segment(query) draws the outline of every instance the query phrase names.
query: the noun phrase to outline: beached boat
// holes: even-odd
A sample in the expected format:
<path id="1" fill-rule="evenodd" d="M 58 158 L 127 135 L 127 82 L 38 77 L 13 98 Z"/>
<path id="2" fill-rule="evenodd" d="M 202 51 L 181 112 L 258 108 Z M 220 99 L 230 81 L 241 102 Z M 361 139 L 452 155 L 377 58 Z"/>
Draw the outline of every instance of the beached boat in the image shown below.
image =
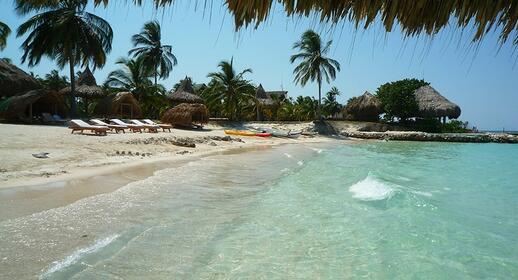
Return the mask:
<path id="1" fill-rule="evenodd" d="M 256 132 L 244 130 L 225 130 L 224 132 L 227 134 L 231 135 L 248 136 L 252 136 L 267 137 L 271 137 L 272 135 L 271 133 L 263 132 Z"/>

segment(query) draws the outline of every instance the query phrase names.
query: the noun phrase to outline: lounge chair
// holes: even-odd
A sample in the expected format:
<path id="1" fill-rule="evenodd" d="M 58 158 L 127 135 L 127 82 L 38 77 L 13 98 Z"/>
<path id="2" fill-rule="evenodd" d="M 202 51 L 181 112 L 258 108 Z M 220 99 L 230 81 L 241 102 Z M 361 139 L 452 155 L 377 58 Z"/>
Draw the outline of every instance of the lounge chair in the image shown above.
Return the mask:
<path id="1" fill-rule="evenodd" d="M 118 125 L 127 126 L 131 131 L 135 133 L 137 132 L 142 133 L 142 129 L 146 128 L 143 126 L 132 124 L 126 123 L 122 121 L 119 119 L 111 119 L 110 121 L 115 124 Z"/>
<path id="2" fill-rule="evenodd" d="M 149 119 L 143 119 L 142 121 L 146 124 L 158 126 L 163 129 L 164 133 L 167 129 L 170 133 L 172 126 L 173 125 L 158 123 L 156 123 Z"/>
<path id="3" fill-rule="evenodd" d="M 60 117 L 59 115 L 55 114 L 51 116 L 53 117 L 53 119 L 57 122 L 63 123 L 67 122 L 67 120 Z"/>
<path id="4" fill-rule="evenodd" d="M 109 124 L 102 121 L 103 120 L 96 119 L 92 119 L 89 121 L 95 124 L 95 125 L 106 126 L 117 133 L 119 133 L 119 131 L 123 131 L 121 132 L 125 133 L 125 129 L 128 129 L 128 126 L 124 125 Z"/>
<path id="5" fill-rule="evenodd" d="M 107 130 L 108 132 L 109 128 L 105 126 L 97 126 L 91 125 L 81 120 L 77 119 L 70 120 L 68 128 L 72 129 L 72 134 L 76 131 L 80 131 L 82 134 L 84 130 L 90 131 L 96 134 L 97 135 L 107 135 Z"/>
<path id="6" fill-rule="evenodd" d="M 143 126 L 143 127 L 148 129 L 148 132 L 158 133 L 158 129 L 161 128 L 157 125 L 152 125 L 143 123 L 138 120 L 134 119 L 133 119 L 129 121 L 136 125 Z"/>

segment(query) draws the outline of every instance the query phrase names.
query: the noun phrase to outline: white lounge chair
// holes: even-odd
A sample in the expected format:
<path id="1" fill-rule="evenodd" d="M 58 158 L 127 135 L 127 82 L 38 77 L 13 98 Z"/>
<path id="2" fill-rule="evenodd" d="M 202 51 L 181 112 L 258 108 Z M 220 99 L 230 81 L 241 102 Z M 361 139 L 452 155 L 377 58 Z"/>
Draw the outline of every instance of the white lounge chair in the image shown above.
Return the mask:
<path id="1" fill-rule="evenodd" d="M 143 126 L 132 124 L 126 123 L 122 121 L 119 119 L 111 119 L 110 121 L 115 124 L 118 125 L 127 126 L 131 131 L 135 133 L 138 132 L 142 133 L 142 129 L 146 128 Z"/>
<path id="2" fill-rule="evenodd" d="M 134 119 L 132 119 L 129 121 L 136 125 L 143 126 L 143 127 L 148 129 L 148 133 L 149 132 L 157 133 L 159 128 L 161 128 L 157 125 L 144 124 L 138 120 Z"/>
<path id="3" fill-rule="evenodd" d="M 164 133 L 167 129 L 170 133 L 172 126 L 173 125 L 166 124 L 156 123 L 149 119 L 143 119 L 142 121 L 146 124 L 158 126 L 163 129 Z"/>
<path id="4" fill-rule="evenodd" d="M 82 134 L 84 130 L 90 131 L 96 134 L 97 135 L 107 135 L 107 130 L 108 132 L 109 128 L 105 126 L 97 126 L 91 125 L 79 119 L 72 119 L 74 120 L 70 120 L 69 127 L 69 128 L 73 130 L 71 131 L 72 135 L 75 131 L 80 131 Z"/>
<path id="5" fill-rule="evenodd" d="M 95 125 L 106 126 L 117 133 L 121 130 L 124 134 L 125 133 L 125 129 L 128 129 L 129 127 L 125 125 L 108 124 L 101 120 L 97 119 L 92 119 L 89 121 L 95 124 Z"/>

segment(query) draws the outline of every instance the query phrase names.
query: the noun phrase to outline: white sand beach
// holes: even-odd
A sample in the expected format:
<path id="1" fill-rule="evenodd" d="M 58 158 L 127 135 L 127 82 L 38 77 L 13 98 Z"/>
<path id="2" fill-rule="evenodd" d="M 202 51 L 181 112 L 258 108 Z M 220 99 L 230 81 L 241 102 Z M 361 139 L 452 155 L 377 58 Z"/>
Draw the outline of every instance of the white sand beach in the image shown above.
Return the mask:
<path id="1" fill-rule="evenodd" d="M 319 136 L 310 137 L 302 136 L 297 139 L 250 137 L 225 137 L 224 128 L 217 125 L 207 125 L 204 130 L 191 130 L 173 129 L 169 132 L 149 133 L 110 133 L 106 136 L 97 136 L 86 134 L 71 134 L 69 128 L 58 126 L 24 125 L 0 124 L 0 159 L 0 188 L 3 192 L 1 209 L 3 219 L 21 216 L 56 207 L 66 205 L 85 197 L 112 191 L 130 182 L 143 179 L 152 175 L 155 170 L 182 164 L 200 157 L 233 149 L 239 150 L 264 145 L 275 145 L 288 143 L 326 142 L 332 139 Z M 284 124 L 279 128 L 299 130 L 312 128 L 312 122 L 294 124 Z M 32 155 L 40 153 L 48 153 L 48 158 L 37 158 Z M 180 146 L 182 143 L 195 144 L 195 148 Z M 261 123 L 262 126 L 276 127 L 276 125 Z M 259 126 L 250 122 L 247 127 Z"/>

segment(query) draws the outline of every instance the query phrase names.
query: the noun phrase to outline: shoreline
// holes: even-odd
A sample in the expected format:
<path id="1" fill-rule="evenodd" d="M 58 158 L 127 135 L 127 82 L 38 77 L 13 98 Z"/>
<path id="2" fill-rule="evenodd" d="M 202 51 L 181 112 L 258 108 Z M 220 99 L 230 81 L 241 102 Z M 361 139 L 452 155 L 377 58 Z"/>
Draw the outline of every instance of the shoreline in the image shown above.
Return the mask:
<path id="1" fill-rule="evenodd" d="M 23 177 L 5 182 L 0 187 L 0 221 L 18 218 L 50 209 L 68 205 L 84 198 L 114 191 L 132 182 L 143 180 L 154 175 L 158 171 L 163 169 L 180 167 L 184 164 L 204 158 L 229 153 L 244 153 L 255 150 L 259 147 L 272 147 L 282 145 L 316 143 L 324 143 L 338 140 L 335 139 L 317 136 L 317 137 L 299 139 L 295 140 L 289 139 L 269 139 L 272 141 L 262 141 L 262 139 L 254 139 L 257 141 L 233 142 L 226 145 L 198 149 L 186 154 L 169 153 L 165 155 L 146 158 L 140 158 L 136 161 L 128 161 L 116 163 L 106 163 L 102 165 L 68 169 L 67 173 L 44 177 L 37 177 L 31 178 Z"/>

